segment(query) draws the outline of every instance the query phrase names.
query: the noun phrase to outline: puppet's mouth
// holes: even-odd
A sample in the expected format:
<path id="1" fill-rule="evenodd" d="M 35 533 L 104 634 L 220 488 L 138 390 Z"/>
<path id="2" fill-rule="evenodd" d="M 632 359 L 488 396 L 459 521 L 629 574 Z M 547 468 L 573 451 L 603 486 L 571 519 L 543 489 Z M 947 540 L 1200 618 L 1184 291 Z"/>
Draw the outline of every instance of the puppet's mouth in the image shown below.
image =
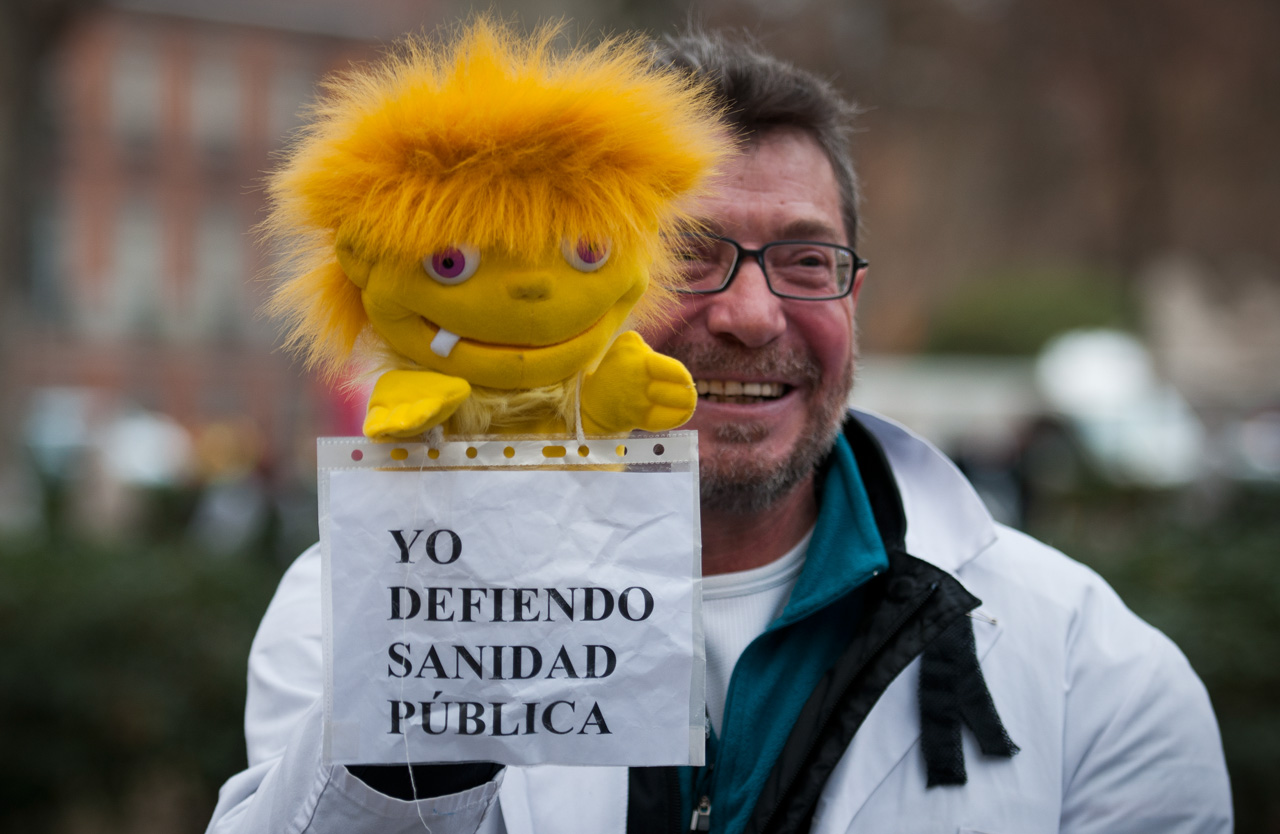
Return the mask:
<path id="1" fill-rule="evenodd" d="M 430 344 L 430 350 L 438 356 L 445 358 L 449 356 L 453 349 L 461 338 L 459 335 L 440 327 Z"/>
<path id="2" fill-rule="evenodd" d="M 436 355 L 443 358 L 448 358 L 463 337 L 444 328 L 421 316 L 423 322 L 437 330 L 429 345 L 430 350 Z M 545 345 L 526 345 L 491 343 L 468 337 L 467 341 L 492 348 L 502 348 L 522 350 L 533 348 L 547 348 L 573 341 L 584 334 L 578 333 L 562 341 Z M 598 320 L 591 328 L 599 324 Z"/>
<path id="3" fill-rule="evenodd" d="M 792 388 L 788 384 L 772 382 L 744 382 L 732 380 L 715 380 L 697 379 L 695 383 L 698 397 L 711 402 L 737 404 L 754 404 L 781 398 Z"/>

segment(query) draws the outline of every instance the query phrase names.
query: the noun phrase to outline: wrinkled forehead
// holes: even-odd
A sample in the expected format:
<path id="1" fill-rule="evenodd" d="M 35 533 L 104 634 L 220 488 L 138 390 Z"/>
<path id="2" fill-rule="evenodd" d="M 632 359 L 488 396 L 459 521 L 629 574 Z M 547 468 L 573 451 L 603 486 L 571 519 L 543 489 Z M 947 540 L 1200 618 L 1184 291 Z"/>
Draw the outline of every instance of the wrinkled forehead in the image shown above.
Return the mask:
<path id="1" fill-rule="evenodd" d="M 776 240 L 811 240 L 847 244 L 839 189 L 833 168 L 817 142 L 805 132 L 788 129 L 778 129 L 758 137 L 728 162 L 712 193 L 698 203 L 696 214 L 708 231 L 737 239 L 744 243 L 761 244 Z"/>

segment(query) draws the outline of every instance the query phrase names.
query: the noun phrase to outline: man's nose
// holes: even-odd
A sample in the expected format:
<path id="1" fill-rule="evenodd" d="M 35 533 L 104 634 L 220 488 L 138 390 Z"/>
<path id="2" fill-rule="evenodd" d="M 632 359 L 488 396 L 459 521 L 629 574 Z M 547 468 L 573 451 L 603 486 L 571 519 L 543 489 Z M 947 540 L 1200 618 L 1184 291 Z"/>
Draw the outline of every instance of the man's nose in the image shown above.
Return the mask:
<path id="1" fill-rule="evenodd" d="M 786 328 L 786 319 L 781 299 L 769 289 L 764 274 L 755 258 L 744 258 L 738 266 L 737 274 L 727 290 L 709 297 L 710 303 L 707 312 L 707 327 L 713 334 L 731 336 L 744 345 L 753 348 L 765 346 L 782 335 Z"/>

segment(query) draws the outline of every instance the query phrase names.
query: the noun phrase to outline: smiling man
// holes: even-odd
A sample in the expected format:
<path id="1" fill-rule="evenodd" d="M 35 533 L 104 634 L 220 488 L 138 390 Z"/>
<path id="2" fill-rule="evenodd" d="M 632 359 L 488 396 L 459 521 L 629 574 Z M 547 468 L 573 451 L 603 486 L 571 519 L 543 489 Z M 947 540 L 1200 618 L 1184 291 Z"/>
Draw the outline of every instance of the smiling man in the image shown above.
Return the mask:
<path id="1" fill-rule="evenodd" d="M 668 831 L 645 822 L 671 810 L 661 780 L 678 783 L 682 817 L 696 830 L 763 832 L 998 831 L 1145 832 L 1230 831 L 1230 796 L 1217 727 L 1201 684 L 1172 643 L 1132 615 L 1096 575 L 1039 543 L 994 523 L 968 483 L 938 452 L 900 428 L 867 414 L 845 413 L 857 356 L 854 316 L 867 265 L 856 254 L 858 193 L 846 141 L 852 109 L 828 84 L 741 43 L 693 36 L 668 42 L 665 60 L 716 82 L 745 148 L 729 169 L 719 193 L 702 206 L 708 233 L 687 246 L 688 286 L 681 316 L 667 329 L 645 334 L 653 346 L 685 362 L 700 394 L 693 421 L 701 444 L 704 598 L 710 738 L 708 767 L 664 774 L 632 770 L 628 831 Z"/>
<path id="2" fill-rule="evenodd" d="M 817 506 L 813 482 L 816 465 L 829 451 L 842 422 L 853 377 L 855 350 L 854 310 L 866 269 L 848 246 L 839 186 L 823 149 L 810 133 L 783 126 L 755 139 L 731 167 L 718 194 L 703 205 L 710 234 L 689 248 L 690 289 L 681 313 L 667 329 L 645 334 L 657 349 L 681 360 L 694 376 L 700 399 L 693 419 L 686 427 L 698 430 L 703 453 L 700 472 L 703 496 L 704 574 L 749 569 L 772 561 L 797 543 L 814 524 Z"/>
<path id="3" fill-rule="evenodd" d="M 644 334 L 651 344 L 688 365 L 700 395 L 691 426 L 700 434 L 708 725 L 707 766 L 699 768 L 416 766 L 387 768 L 325 768 L 319 761 L 319 581 L 315 558 L 290 570 L 254 644 L 247 719 L 252 767 L 226 784 L 211 832 L 530 832 L 534 834 L 665 834 L 677 831 L 849 834 L 892 832 L 1068 832 L 1082 834 L 1231 831 L 1230 795 L 1218 731 L 1205 691 L 1175 645 L 1133 615 L 1096 574 L 1032 539 L 995 523 L 961 473 L 927 443 L 883 419 L 845 411 L 856 365 L 855 309 L 868 266 L 856 255 L 858 197 L 846 139 L 852 110 L 827 83 L 744 44 L 693 34 L 665 42 L 658 59 L 713 81 L 744 143 L 715 196 L 700 205 L 704 233 L 683 243 L 686 291 L 676 322 Z"/>

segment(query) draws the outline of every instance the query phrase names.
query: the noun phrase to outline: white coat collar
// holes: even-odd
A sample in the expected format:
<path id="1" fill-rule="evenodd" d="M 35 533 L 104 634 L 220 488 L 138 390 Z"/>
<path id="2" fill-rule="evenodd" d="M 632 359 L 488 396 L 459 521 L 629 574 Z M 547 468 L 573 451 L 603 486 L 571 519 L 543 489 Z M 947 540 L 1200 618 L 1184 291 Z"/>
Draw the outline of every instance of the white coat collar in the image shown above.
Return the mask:
<path id="1" fill-rule="evenodd" d="M 878 415 L 855 410 L 854 415 L 880 443 L 896 480 L 906 519 L 906 552 L 953 574 L 996 541 L 995 522 L 981 499 L 955 465 L 930 443 L 902 426 Z"/>

